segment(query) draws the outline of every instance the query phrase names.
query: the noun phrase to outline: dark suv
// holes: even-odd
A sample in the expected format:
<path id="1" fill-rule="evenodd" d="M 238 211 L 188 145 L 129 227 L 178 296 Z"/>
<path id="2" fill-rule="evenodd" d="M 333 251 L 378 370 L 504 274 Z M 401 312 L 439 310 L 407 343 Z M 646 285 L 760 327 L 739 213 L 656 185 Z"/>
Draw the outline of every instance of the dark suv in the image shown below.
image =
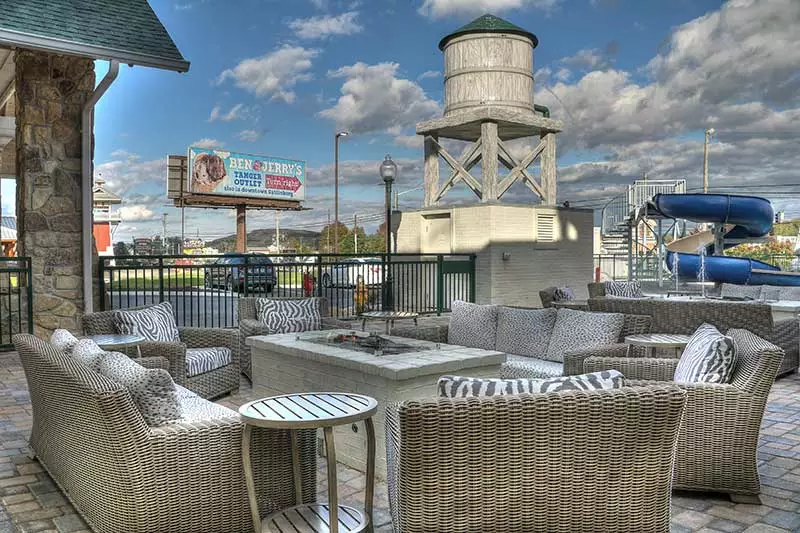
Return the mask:
<path id="1" fill-rule="evenodd" d="M 267 293 L 271 293 L 278 282 L 275 268 L 270 258 L 263 254 L 241 254 L 227 253 L 205 268 L 204 278 L 206 288 L 223 287 L 228 290 L 240 292 L 247 285 L 248 291 L 257 287 L 263 287 Z"/>

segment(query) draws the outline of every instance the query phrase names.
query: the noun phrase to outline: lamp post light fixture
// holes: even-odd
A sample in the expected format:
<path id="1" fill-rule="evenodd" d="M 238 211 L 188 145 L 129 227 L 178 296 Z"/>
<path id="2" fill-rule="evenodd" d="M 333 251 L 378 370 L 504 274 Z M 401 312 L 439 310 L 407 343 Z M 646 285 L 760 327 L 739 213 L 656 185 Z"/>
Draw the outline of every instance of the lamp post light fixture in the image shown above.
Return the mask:
<path id="1" fill-rule="evenodd" d="M 393 294 L 391 268 L 390 270 L 391 254 L 392 204 L 391 205 L 392 196 L 392 185 L 397 175 L 397 166 L 392 159 L 390 155 L 387 155 L 379 168 L 380 174 L 385 186 L 385 199 L 386 217 L 385 222 L 386 244 L 384 259 L 384 273 L 383 280 L 384 284 L 383 305 L 383 310 L 387 311 L 391 311 L 393 306 L 392 298 Z"/>
<path id="2" fill-rule="evenodd" d="M 709 143 L 710 139 L 716 132 L 714 128 L 710 128 L 705 130 L 704 147 L 703 166 L 703 192 L 708 194 L 708 187 L 709 183 L 708 176 L 708 155 Z"/>
<path id="3" fill-rule="evenodd" d="M 340 131 L 335 134 L 335 155 L 334 170 L 335 174 L 334 209 L 334 253 L 339 253 L 339 237 L 338 233 L 339 225 L 339 141 L 340 137 L 344 137 L 350 134 L 346 131 Z"/>

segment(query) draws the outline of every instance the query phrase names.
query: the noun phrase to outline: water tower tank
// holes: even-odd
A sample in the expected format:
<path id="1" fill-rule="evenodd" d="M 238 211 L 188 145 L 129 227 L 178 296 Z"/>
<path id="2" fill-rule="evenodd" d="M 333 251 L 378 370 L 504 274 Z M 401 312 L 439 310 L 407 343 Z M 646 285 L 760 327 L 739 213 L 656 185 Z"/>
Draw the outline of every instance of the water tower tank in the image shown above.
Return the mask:
<path id="1" fill-rule="evenodd" d="M 444 53 L 445 68 L 444 83 L 445 116 L 452 116 L 477 108 L 488 106 L 504 108 L 523 114 L 534 114 L 533 99 L 534 84 L 533 71 L 533 49 L 538 45 L 538 39 L 534 34 L 497 17 L 486 14 L 440 40 L 439 47 Z"/>

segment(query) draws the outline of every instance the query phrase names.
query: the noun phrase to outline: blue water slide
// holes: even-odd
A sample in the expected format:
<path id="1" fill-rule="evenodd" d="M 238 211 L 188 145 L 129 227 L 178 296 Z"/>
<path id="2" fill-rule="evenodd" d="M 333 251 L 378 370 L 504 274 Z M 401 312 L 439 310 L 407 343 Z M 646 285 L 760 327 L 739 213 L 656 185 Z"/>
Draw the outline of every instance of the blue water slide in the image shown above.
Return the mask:
<path id="1" fill-rule="evenodd" d="M 768 234 L 772 227 L 774 216 L 773 208 L 769 200 L 760 197 L 717 194 L 657 194 L 651 202 L 656 211 L 669 218 L 682 219 L 698 223 L 708 223 L 723 224 L 733 226 L 724 236 L 729 239 L 758 238 Z M 756 285 L 762 284 L 800 286 L 800 274 L 782 272 L 779 267 L 748 258 L 710 255 L 710 247 L 703 261 L 698 253 L 689 253 L 672 249 L 676 242 L 669 244 L 666 257 L 668 268 L 674 269 L 677 254 L 678 275 L 683 278 L 697 279 L 703 262 L 705 269 L 705 279 L 709 281 Z"/>

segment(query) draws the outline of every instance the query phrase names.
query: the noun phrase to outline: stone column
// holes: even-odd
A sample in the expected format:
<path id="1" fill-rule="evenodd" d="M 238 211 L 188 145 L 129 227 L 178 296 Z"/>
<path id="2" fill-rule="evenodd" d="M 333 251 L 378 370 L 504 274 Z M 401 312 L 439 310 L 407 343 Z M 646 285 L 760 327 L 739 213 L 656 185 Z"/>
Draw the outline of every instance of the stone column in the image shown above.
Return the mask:
<path id="1" fill-rule="evenodd" d="M 18 178 L 17 202 L 19 254 L 32 257 L 33 307 L 34 333 L 43 337 L 56 328 L 65 328 L 78 333 L 79 317 L 85 307 L 82 287 L 81 174 L 81 115 L 83 107 L 94 88 L 95 78 L 93 60 L 21 50 L 16 53 L 17 121 L 16 139 Z"/>

